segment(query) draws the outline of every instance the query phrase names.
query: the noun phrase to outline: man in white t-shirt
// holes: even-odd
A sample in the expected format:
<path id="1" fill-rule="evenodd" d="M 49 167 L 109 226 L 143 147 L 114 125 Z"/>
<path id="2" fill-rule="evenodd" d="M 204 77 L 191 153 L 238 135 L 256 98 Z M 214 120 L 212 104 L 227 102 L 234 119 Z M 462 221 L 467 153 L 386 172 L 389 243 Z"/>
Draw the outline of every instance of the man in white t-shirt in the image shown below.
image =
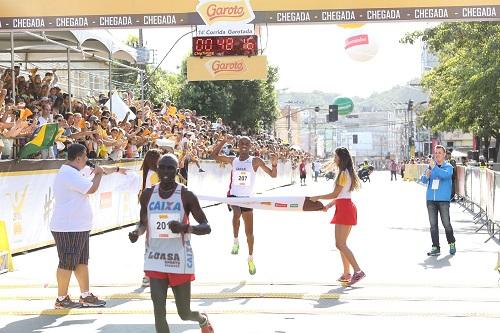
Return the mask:
<path id="1" fill-rule="evenodd" d="M 87 161 L 87 148 L 80 144 L 72 144 L 68 149 L 68 163 L 61 166 L 53 184 L 55 202 L 54 211 L 50 224 L 50 228 L 56 244 L 59 258 L 59 263 L 57 271 L 58 295 L 55 304 L 56 309 L 83 307 L 100 307 L 106 305 L 104 301 L 100 300 L 89 291 L 89 275 L 88 268 L 89 246 L 89 236 L 92 225 L 92 211 L 89 199 L 89 195 L 96 192 L 100 184 L 103 174 L 109 174 L 113 172 L 120 172 L 120 167 L 102 167 L 96 166 L 92 171 L 92 180 L 83 174 Z M 81 294 L 79 303 L 72 301 L 68 294 L 68 290 L 70 279 L 73 272 L 80 287 Z"/>

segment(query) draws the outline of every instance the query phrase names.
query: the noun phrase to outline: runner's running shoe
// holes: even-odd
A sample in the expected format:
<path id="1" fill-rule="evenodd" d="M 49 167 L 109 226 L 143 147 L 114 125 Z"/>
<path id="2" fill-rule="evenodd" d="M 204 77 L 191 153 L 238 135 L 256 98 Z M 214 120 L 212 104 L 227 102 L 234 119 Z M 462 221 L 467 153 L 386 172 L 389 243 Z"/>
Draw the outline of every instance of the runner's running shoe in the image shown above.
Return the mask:
<path id="1" fill-rule="evenodd" d="M 252 275 L 254 275 L 256 273 L 256 269 L 253 259 L 249 259 L 251 260 L 248 260 L 249 273 Z"/>
<path id="2" fill-rule="evenodd" d="M 202 333 L 214 333 L 214 330 L 210 322 L 206 313 L 201 313 L 201 315 L 205 317 L 206 320 L 205 321 L 203 324 L 200 324 L 201 332 Z"/>
<path id="3" fill-rule="evenodd" d="M 231 254 L 236 255 L 238 254 L 239 250 L 239 243 L 234 243 L 231 251 Z"/>

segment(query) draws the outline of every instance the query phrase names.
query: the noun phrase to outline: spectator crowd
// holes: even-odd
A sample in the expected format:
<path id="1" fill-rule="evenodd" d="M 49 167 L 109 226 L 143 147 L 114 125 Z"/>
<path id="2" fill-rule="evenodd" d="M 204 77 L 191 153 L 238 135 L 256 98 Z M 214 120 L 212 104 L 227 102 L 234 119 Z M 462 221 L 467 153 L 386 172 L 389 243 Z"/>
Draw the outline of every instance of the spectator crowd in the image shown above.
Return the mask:
<path id="1" fill-rule="evenodd" d="M 149 101 L 132 100 L 129 94 L 123 99 L 131 111 L 121 118 L 110 111 L 106 104 L 109 97 L 103 94 L 85 100 L 74 98 L 61 90 L 58 86 L 58 78 L 55 70 L 40 76 L 36 68 L 23 76 L 16 65 L 14 72 L 7 68 L 0 77 L 0 153 L 3 149 L 4 158 L 14 158 L 11 146 L 14 140 L 19 147 L 31 140 L 37 129 L 45 123 L 57 123 L 59 130 L 53 147 L 43 150 L 32 158 L 52 159 L 57 158 L 66 158 L 67 147 L 73 143 L 81 143 L 87 147 L 89 158 L 119 160 L 123 158 L 142 158 L 149 148 L 159 148 L 165 151 L 174 152 L 181 157 L 181 166 L 190 162 L 198 164 L 199 160 L 208 158 L 214 146 L 227 134 L 233 135 L 234 139 L 225 145 L 222 152 L 229 156 L 238 154 L 238 141 L 240 136 L 249 136 L 252 142 L 252 154 L 265 159 L 273 152 L 283 161 L 290 160 L 295 167 L 303 160 L 310 160 L 310 156 L 304 152 L 293 148 L 268 133 L 256 133 L 235 124 L 227 124 L 221 118 L 213 119 L 198 114 L 196 110 L 178 108 L 168 100 L 160 105 L 154 105 Z M 15 100 L 12 99 L 12 74 L 16 84 Z"/>

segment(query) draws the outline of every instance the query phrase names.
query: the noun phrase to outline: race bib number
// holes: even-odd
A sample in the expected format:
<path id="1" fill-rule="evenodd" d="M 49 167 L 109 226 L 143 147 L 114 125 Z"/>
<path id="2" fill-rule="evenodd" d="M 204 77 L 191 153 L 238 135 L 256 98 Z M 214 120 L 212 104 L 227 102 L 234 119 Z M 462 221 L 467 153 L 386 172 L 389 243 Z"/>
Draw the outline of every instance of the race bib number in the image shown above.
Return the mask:
<path id="1" fill-rule="evenodd" d="M 251 182 L 251 174 L 246 171 L 238 171 L 238 172 L 235 177 L 236 183 L 236 185 L 241 186 L 246 186 L 244 187 L 250 186 Z"/>
<path id="2" fill-rule="evenodd" d="M 439 179 L 436 179 L 432 181 L 431 189 L 434 190 L 438 190 L 439 188 Z"/>
<path id="3" fill-rule="evenodd" d="M 182 237 L 180 233 L 173 233 L 168 226 L 168 223 L 172 221 L 177 221 L 181 222 L 180 219 L 180 214 L 162 213 L 164 214 L 152 214 L 152 225 L 150 228 L 151 238 L 163 239 L 176 238 Z"/>

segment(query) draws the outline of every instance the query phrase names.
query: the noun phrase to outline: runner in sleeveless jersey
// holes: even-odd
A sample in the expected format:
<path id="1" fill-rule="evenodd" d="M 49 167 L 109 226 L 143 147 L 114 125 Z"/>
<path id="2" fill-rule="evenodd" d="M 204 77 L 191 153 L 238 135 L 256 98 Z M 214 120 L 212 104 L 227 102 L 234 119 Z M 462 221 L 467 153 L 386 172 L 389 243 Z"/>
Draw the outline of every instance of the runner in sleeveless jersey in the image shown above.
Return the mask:
<path id="1" fill-rule="evenodd" d="M 144 257 L 144 269 L 146 276 L 150 278 L 151 297 L 154 308 L 156 333 L 166 333 L 170 332 L 166 319 L 166 302 L 168 286 L 172 288 L 178 313 L 182 320 L 197 321 L 200 325 L 202 333 L 214 333 L 213 329 L 206 314 L 190 310 L 191 292 L 191 283 L 194 279 L 194 258 L 190 240 L 191 234 L 202 235 L 209 234 L 211 230 L 205 215 L 200 206 L 197 197 L 182 185 L 177 183 L 175 179 L 178 169 L 178 161 L 176 155 L 168 154 L 161 157 L 158 164 L 158 174 L 160 178 L 160 184 L 144 190 L 141 195 L 140 226 L 129 234 L 130 241 L 135 243 L 140 235 L 146 232 L 146 249 Z M 199 224 L 193 226 L 189 224 L 189 214 L 191 214 Z"/>
<path id="2" fill-rule="evenodd" d="M 221 155 L 220 152 L 225 143 L 233 139 L 231 135 L 226 135 L 215 147 L 211 155 L 212 158 L 219 162 L 233 165 L 232 166 L 231 176 L 228 194 L 229 197 L 249 197 L 254 195 L 254 187 L 257 169 L 260 168 L 270 176 L 274 178 L 277 177 L 277 157 L 272 154 L 270 159 L 272 167 L 270 168 L 258 157 L 254 157 L 250 155 L 251 143 L 250 139 L 245 136 L 238 141 L 239 157 L 233 157 Z M 244 222 L 249 254 L 248 261 L 249 273 L 253 275 L 257 272 L 253 258 L 254 241 L 253 228 L 253 209 L 235 206 L 232 206 L 233 212 L 233 231 L 234 241 L 231 253 L 238 254 L 239 248 L 239 243 L 238 238 L 240 223 L 240 217 L 243 217 Z"/>

